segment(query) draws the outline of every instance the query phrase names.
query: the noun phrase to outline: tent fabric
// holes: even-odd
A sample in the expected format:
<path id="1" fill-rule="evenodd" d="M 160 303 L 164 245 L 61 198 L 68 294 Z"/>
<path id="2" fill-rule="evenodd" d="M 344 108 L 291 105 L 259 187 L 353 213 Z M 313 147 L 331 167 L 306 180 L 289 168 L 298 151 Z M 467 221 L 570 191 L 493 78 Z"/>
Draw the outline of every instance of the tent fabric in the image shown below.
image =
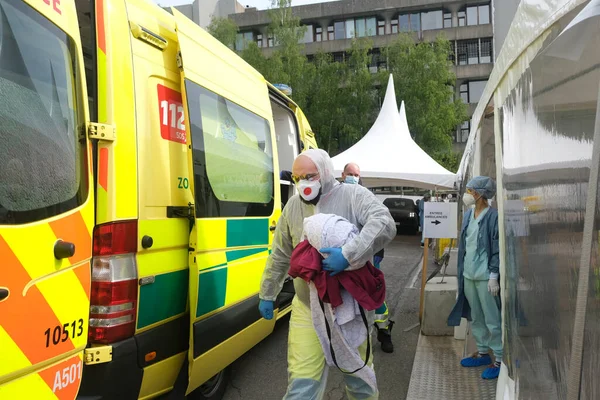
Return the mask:
<path id="1" fill-rule="evenodd" d="M 516 85 L 523 73 L 542 46 L 545 32 L 564 16 L 586 2 L 588 0 L 521 0 L 502 47 L 494 63 L 494 67 L 472 118 L 471 123 L 471 129 L 465 150 L 463 154 L 457 175 L 457 185 L 465 178 L 471 157 L 476 151 L 476 145 L 478 130 L 483 119 L 486 108 L 493 95 L 497 92 L 502 102 L 505 97 Z"/>
<path id="2" fill-rule="evenodd" d="M 394 88 L 393 75 L 390 76 L 384 101 L 375 123 L 363 138 L 350 148 L 332 159 L 335 172 L 340 177 L 345 164 L 352 162 L 358 164 L 361 170 L 361 179 L 364 186 L 369 187 L 394 186 L 405 186 L 432 189 L 453 188 L 456 175 L 442 167 L 413 141 L 408 126 L 403 102 L 399 113 Z"/>

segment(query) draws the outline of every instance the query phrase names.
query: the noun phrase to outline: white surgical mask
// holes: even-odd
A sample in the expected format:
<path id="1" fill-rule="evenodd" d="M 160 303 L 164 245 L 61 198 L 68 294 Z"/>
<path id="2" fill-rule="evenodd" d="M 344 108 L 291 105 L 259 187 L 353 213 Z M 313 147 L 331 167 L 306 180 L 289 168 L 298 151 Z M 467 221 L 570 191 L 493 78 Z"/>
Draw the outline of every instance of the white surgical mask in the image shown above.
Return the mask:
<path id="1" fill-rule="evenodd" d="M 476 200 L 475 200 L 474 196 L 468 193 L 464 193 L 463 198 L 463 204 L 464 202 L 465 206 L 470 207 L 476 204 Z"/>
<path id="2" fill-rule="evenodd" d="M 348 184 L 358 184 L 359 182 L 359 177 L 347 175 L 344 181 L 344 182 Z"/>
<path id="3" fill-rule="evenodd" d="M 300 196 L 306 201 L 310 201 L 315 199 L 319 194 L 321 187 L 320 181 L 316 180 L 312 181 L 306 180 L 302 180 L 297 183 L 298 192 Z"/>

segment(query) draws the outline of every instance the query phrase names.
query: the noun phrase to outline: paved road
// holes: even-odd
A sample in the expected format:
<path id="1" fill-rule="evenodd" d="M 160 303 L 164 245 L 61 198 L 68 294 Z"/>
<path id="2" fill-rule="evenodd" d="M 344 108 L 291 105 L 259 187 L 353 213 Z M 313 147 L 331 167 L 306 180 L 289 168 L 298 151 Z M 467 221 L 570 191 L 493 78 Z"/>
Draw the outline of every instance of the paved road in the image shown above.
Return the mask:
<path id="1" fill-rule="evenodd" d="M 382 269 L 385 273 L 387 290 L 387 302 L 396 323 L 392 332 L 395 349 L 393 354 L 382 353 L 377 341 L 374 346 L 375 364 L 381 400 L 391 400 L 406 399 L 418 337 L 418 327 L 404 333 L 404 330 L 418 323 L 419 281 L 415 284 L 416 288 L 407 288 L 413 283 L 422 255 L 422 250 L 419 246 L 420 236 L 399 235 L 386 249 Z M 223 400 L 281 400 L 286 390 L 287 382 L 287 341 L 289 316 L 278 322 L 273 334 L 233 364 L 230 384 Z M 326 400 L 339 400 L 346 399 L 342 376 L 338 370 L 330 369 Z"/>

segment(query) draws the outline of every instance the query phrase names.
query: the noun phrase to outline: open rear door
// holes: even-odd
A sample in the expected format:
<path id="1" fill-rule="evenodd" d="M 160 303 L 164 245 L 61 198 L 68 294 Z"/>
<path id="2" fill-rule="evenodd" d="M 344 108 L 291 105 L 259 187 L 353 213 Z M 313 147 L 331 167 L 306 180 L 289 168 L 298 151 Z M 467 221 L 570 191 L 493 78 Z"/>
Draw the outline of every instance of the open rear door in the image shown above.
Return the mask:
<path id="1" fill-rule="evenodd" d="M 172 9 L 177 25 L 179 48 L 178 64 L 181 71 L 183 109 L 188 146 L 190 186 L 195 203 L 191 209 L 195 216 L 195 223 L 190 235 L 189 291 L 190 307 L 189 392 L 201 385 L 210 385 L 223 369 L 269 334 L 273 329 L 274 321 L 264 321 L 258 312 L 258 294 L 260 281 L 270 249 L 274 227 L 280 214 L 279 176 L 275 169 L 273 125 L 267 85 L 262 76 L 235 54 L 176 10 Z"/>
<path id="2" fill-rule="evenodd" d="M 81 382 L 83 352 L 87 342 L 90 287 L 91 234 L 94 221 L 94 207 L 90 153 L 86 136 L 81 128 L 89 124 L 88 118 L 82 53 L 74 2 L 45 1 L 0 0 L 0 267 L 0 399 L 75 399 Z"/>

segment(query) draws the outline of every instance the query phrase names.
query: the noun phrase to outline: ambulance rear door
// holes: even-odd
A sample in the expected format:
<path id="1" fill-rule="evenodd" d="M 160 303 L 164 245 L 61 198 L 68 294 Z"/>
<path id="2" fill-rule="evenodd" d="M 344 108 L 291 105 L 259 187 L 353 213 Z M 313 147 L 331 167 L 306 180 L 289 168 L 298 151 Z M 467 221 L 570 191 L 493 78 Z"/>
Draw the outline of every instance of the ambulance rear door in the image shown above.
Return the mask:
<path id="1" fill-rule="evenodd" d="M 91 232 L 94 220 L 94 207 L 89 143 L 87 139 L 88 113 L 82 54 L 77 17 L 74 2 L 55 0 L 0 0 L 0 399 L 75 399 L 81 381 L 83 352 L 87 342 L 90 287 Z"/>

